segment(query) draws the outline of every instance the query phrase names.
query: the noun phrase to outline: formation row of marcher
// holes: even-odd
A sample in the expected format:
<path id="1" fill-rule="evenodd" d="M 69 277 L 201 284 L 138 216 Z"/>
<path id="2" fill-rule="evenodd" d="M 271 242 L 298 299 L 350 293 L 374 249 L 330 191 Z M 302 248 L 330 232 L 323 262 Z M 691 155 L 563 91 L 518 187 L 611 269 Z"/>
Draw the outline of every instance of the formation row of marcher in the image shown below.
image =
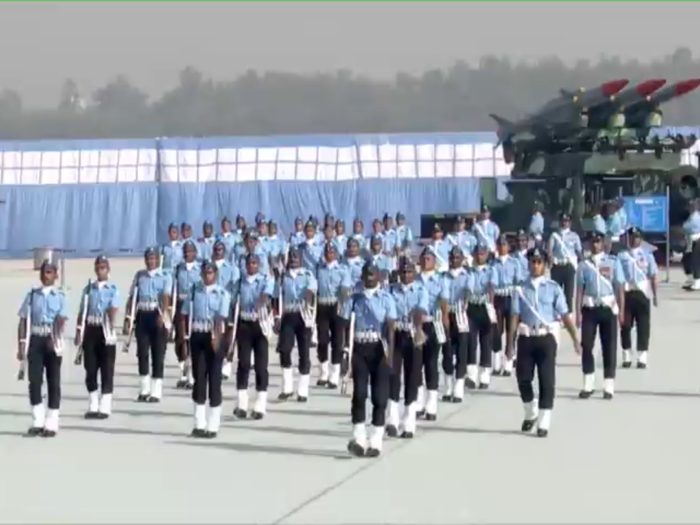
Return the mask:
<path id="1" fill-rule="evenodd" d="M 311 395 L 311 348 L 315 342 L 318 366 L 317 387 L 344 390 L 352 380 L 351 420 L 354 427 L 348 449 L 355 455 L 379 456 L 385 436 L 411 438 L 416 434 L 417 420 L 436 421 L 440 403 L 462 403 L 466 389 L 488 389 L 493 377 L 515 375 L 525 412 L 521 430 L 548 436 L 555 396 L 556 354 L 563 325 L 581 356 L 583 379 L 582 400 L 595 393 L 594 343 L 599 336 L 603 355 L 603 397 L 613 399 L 617 362 L 617 337 L 620 330 L 623 368 L 632 367 L 631 328 L 637 327 L 637 368 L 647 368 L 652 304 L 656 306 L 656 262 L 641 245 L 641 231 L 631 227 L 621 238 L 617 255 L 606 253 L 601 232 L 591 234 L 591 256 L 584 258 L 579 236 L 571 230 L 569 216 L 563 215 L 547 243 L 530 248 L 534 237 L 522 230 L 513 249 L 484 209 L 469 232 L 461 219 L 445 241 L 439 229 L 415 262 L 410 255 L 412 236 L 399 213 L 395 229 L 389 217 L 376 222 L 370 241 L 350 236 L 339 246 L 338 224 L 327 216 L 323 239 L 317 235 L 315 220 L 310 220 L 277 249 L 278 238 L 273 224 L 258 216 L 256 229 L 232 232 L 224 220 L 221 234 L 192 240 L 189 226 L 169 228 L 170 243 L 144 251 L 145 269 L 137 271 L 127 295 L 123 332 L 126 352 L 135 338 L 140 380 L 137 402 L 158 403 L 163 399 L 164 363 L 168 339 L 172 339 L 182 373 L 174 386 L 191 389 L 194 406 L 193 437 L 216 438 L 222 419 L 222 381 L 231 374 L 235 358 L 236 418 L 262 419 L 267 414 L 269 347 L 275 333 L 283 383 L 277 399 L 307 402 Z M 64 291 L 55 287 L 56 267 L 47 261 L 40 270 L 41 286 L 29 291 L 19 311 L 18 348 L 21 376 L 28 375 L 33 421 L 28 435 L 52 437 L 58 432 L 61 391 L 60 380 L 64 330 L 69 313 Z M 102 255 L 95 260 L 95 275 L 84 289 L 77 317 L 75 362 L 84 365 L 88 402 L 87 419 L 107 419 L 112 413 L 117 337 L 114 328 L 121 303 L 119 287 L 109 280 L 109 260 Z M 250 371 L 255 373 L 255 398 L 248 400 Z M 48 404 L 44 405 L 41 385 L 46 374 Z M 371 402 L 370 429 L 366 427 L 368 398 Z M 538 379 L 538 400 L 532 387 L 536 370 Z M 292 361 L 297 350 L 296 383 Z M 440 392 L 440 367 L 445 378 Z"/>

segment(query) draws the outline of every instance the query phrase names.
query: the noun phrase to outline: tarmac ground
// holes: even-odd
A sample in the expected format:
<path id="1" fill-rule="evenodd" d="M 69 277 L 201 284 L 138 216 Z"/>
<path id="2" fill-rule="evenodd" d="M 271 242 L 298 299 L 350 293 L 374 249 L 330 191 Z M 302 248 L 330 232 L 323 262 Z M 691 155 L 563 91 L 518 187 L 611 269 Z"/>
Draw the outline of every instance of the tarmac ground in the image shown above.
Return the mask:
<path id="1" fill-rule="evenodd" d="M 700 365 L 696 330 L 700 330 L 700 307 L 697 296 L 680 290 L 682 276 L 674 270 L 671 283 L 660 285 L 660 305 L 653 313 L 652 345 L 648 370 L 619 370 L 614 401 L 602 400 L 600 369 L 597 395 L 586 401 L 577 399 L 582 374 L 571 344 L 565 337 L 559 352 L 557 399 L 549 438 L 539 439 L 519 432 L 523 414 L 514 378 L 495 378 L 490 391 L 470 392 L 462 405 L 441 404 L 437 422 L 420 422 L 415 440 L 386 440 L 384 454 L 378 459 L 351 459 L 345 450 L 350 433 L 350 397 L 313 387 L 308 404 L 272 402 L 263 421 L 233 420 L 235 387 L 231 379 L 225 384 L 224 421 L 218 440 L 202 442 L 190 439 L 193 411 L 189 392 L 173 389 L 178 376 L 173 350 L 169 347 L 165 397 L 160 405 L 135 404 L 138 382 L 135 354 L 118 354 L 114 415 L 107 421 L 87 421 L 82 418 L 87 406 L 83 369 L 72 364 L 74 350 L 69 342 L 63 365 L 63 403 L 60 435 L 54 440 L 24 438 L 30 419 L 26 382 L 16 381 L 15 341 L 16 313 L 24 294 L 38 281 L 29 261 L 0 261 L 0 330 L 6 345 L 0 360 L 4 379 L 0 384 L 0 523 L 112 523 L 407 524 L 546 523 L 700 523 L 695 480 L 700 467 L 699 441 Z M 81 288 L 92 275 L 92 260 L 70 260 L 65 272 L 72 313 L 77 311 Z M 134 259 L 114 259 L 112 273 L 123 294 L 141 261 Z M 280 387 L 280 370 L 273 355 L 270 399 L 275 399 Z"/>

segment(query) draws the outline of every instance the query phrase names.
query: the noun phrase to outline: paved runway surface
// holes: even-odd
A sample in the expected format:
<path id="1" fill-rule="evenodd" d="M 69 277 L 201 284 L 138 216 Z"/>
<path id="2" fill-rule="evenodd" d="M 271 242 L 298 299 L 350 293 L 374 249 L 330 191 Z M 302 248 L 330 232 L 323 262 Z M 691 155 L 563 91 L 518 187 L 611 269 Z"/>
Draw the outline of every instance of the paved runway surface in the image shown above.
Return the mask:
<path id="1" fill-rule="evenodd" d="M 118 354 L 115 414 L 106 422 L 83 420 L 87 405 L 82 369 L 72 365 L 72 356 L 64 361 L 62 427 L 56 440 L 22 438 L 30 423 L 25 383 L 16 382 L 15 343 L 16 313 L 23 295 L 37 279 L 28 261 L 4 261 L 0 263 L 1 308 L 0 327 L 5 343 L 0 362 L 4 378 L 0 386 L 0 523 L 271 523 L 324 524 L 619 523 L 696 523 L 700 520 L 696 484 L 700 463 L 700 402 L 699 297 L 679 290 L 682 275 L 674 273 L 672 285 L 662 285 L 661 304 L 654 312 L 649 370 L 619 370 L 616 398 L 610 403 L 597 396 L 585 402 L 576 399 L 582 376 L 568 339 L 560 350 L 557 400 L 549 439 L 539 439 L 518 433 L 522 412 L 514 379 L 495 379 L 491 391 L 469 395 L 463 405 L 441 405 L 437 423 L 421 423 L 414 441 L 389 441 L 380 460 L 350 459 L 344 449 L 350 433 L 349 398 L 314 388 L 308 404 L 274 404 L 263 421 L 234 421 L 232 417 L 234 384 L 225 384 L 225 421 L 217 441 L 200 442 L 187 438 L 192 426 L 192 404 L 188 394 L 173 389 L 178 374 L 170 347 L 164 402 L 158 406 L 135 404 L 137 381 L 135 355 Z M 91 274 L 92 261 L 69 261 L 67 276 L 72 312 L 76 312 L 81 288 Z M 114 261 L 113 276 L 124 294 L 139 260 Z M 279 393 L 279 369 L 275 364 L 270 392 L 271 400 Z"/>

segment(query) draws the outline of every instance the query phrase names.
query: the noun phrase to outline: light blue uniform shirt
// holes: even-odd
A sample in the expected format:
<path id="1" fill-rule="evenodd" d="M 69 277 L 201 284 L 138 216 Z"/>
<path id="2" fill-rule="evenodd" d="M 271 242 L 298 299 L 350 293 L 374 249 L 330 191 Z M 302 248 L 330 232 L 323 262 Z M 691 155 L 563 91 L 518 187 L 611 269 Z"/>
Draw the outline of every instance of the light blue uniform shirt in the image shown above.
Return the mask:
<path id="1" fill-rule="evenodd" d="M 449 256 L 452 246 L 450 242 L 444 239 L 440 240 L 431 240 L 429 245 L 436 257 L 436 263 L 439 270 L 442 271 L 446 270 L 449 266 Z"/>
<path id="2" fill-rule="evenodd" d="M 422 284 L 425 288 L 429 295 L 429 302 L 427 315 L 433 316 L 439 307 L 439 302 L 443 300 L 447 301 L 449 297 L 449 291 L 447 283 L 441 274 L 437 272 L 428 273 L 423 272 L 416 277 L 416 282 Z"/>
<path id="3" fill-rule="evenodd" d="M 582 287 L 584 299 L 587 297 L 597 301 L 604 297 L 614 296 L 616 287 L 625 285 L 625 276 L 622 267 L 618 258 L 612 255 L 603 254 L 599 256 L 597 265 L 589 259 L 585 260 L 578 268 L 576 278 L 577 286 Z M 597 266 L 597 271 L 593 268 Z"/>
<path id="4" fill-rule="evenodd" d="M 600 214 L 597 214 L 592 217 L 592 230 L 600 233 L 604 235 L 607 230 L 606 222 Z"/>
<path id="5" fill-rule="evenodd" d="M 259 262 L 259 272 L 267 275 L 269 272 L 269 255 L 259 243 L 255 248 L 253 253 L 258 256 Z M 240 244 L 241 248 L 236 255 L 236 264 L 239 270 L 240 275 L 246 275 L 246 258 L 248 254 L 247 249 Z"/>
<path id="6" fill-rule="evenodd" d="M 284 255 L 287 251 L 287 244 L 283 237 L 277 235 L 266 237 L 265 250 L 269 253 L 270 257 L 274 257 L 278 258 Z"/>
<path id="7" fill-rule="evenodd" d="M 615 240 L 625 233 L 626 225 L 624 217 L 619 210 L 609 216 L 606 222 L 606 234 Z"/>
<path id="8" fill-rule="evenodd" d="M 333 261 L 330 265 L 324 261 L 319 265 L 317 274 L 318 294 L 319 300 L 324 299 L 330 300 L 333 299 L 339 299 L 343 289 L 352 290 L 354 284 L 351 278 L 349 268 L 343 266 L 337 261 Z"/>
<path id="9" fill-rule="evenodd" d="M 400 248 L 404 250 L 412 247 L 414 239 L 412 231 L 410 227 L 404 224 L 395 228 L 396 236 L 396 240 Z"/>
<path id="10" fill-rule="evenodd" d="M 521 291 L 525 299 L 518 293 L 513 295 L 511 306 L 511 314 L 520 317 L 520 322 L 534 329 L 546 328 L 543 324 L 551 325 L 563 317 L 569 314 L 565 296 L 562 289 L 555 281 L 542 277 L 535 279 L 528 277 L 522 285 Z"/>
<path id="11" fill-rule="evenodd" d="M 489 264 L 482 266 L 477 266 L 473 267 L 470 273 L 471 279 L 469 280 L 468 295 L 469 302 L 479 304 L 483 304 L 488 301 L 488 293 L 491 286 L 495 288 L 497 281 L 497 276 L 495 268 Z"/>
<path id="12" fill-rule="evenodd" d="M 64 292 L 58 288 L 52 287 L 45 289 L 39 287 L 34 289 L 26 295 L 18 313 L 20 318 L 25 319 L 30 315 L 32 326 L 53 325 L 57 318 L 68 318 L 68 308 L 67 299 Z"/>
<path id="13" fill-rule="evenodd" d="M 391 273 L 394 269 L 394 261 L 392 257 L 387 255 L 383 253 L 377 254 L 371 254 L 369 259 L 371 260 L 373 265 L 375 266 L 382 272 Z"/>
<path id="14" fill-rule="evenodd" d="M 461 268 L 457 269 L 451 269 L 443 274 L 443 278 L 446 286 L 447 294 L 447 302 L 450 307 L 455 307 L 459 302 L 466 303 L 467 301 L 466 295 L 469 286 L 470 274 L 465 268 Z"/>
<path id="15" fill-rule="evenodd" d="M 390 293 L 384 290 L 379 289 L 370 294 L 363 291 L 354 294 L 351 301 L 347 301 L 343 314 L 346 319 L 350 319 L 352 313 L 355 313 L 355 333 L 369 332 L 381 335 L 385 333 L 385 330 L 387 321 L 397 321 L 396 303 Z"/>
<path id="16" fill-rule="evenodd" d="M 365 251 L 366 251 L 367 247 L 368 239 L 363 233 L 353 233 L 350 237 L 350 239 L 352 239 L 356 240 L 359 244 L 360 250 Z"/>
<path id="17" fill-rule="evenodd" d="M 210 286 L 206 286 L 201 282 L 194 286 L 193 294 L 186 299 L 183 303 L 181 311 L 182 315 L 190 315 L 192 312 L 192 319 L 193 323 L 212 323 L 218 320 L 226 320 L 230 312 L 231 298 L 228 292 L 222 287 L 216 284 Z"/>
<path id="18" fill-rule="evenodd" d="M 400 283 L 393 285 L 391 291 L 391 295 L 395 303 L 398 323 L 413 323 L 412 316 L 414 312 L 419 311 L 425 315 L 429 315 L 429 293 L 421 283 L 415 281 L 408 285 Z"/>
<path id="19" fill-rule="evenodd" d="M 285 311 L 299 310 L 306 298 L 306 292 L 310 291 L 315 295 L 318 290 L 318 284 L 314 272 L 301 268 L 295 271 L 293 270 L 287 270 L 284 274 L 281 280 L 281 286 L 283 294 L 283 305 Z M 279 292 L 280 284 L 276 282 L 273 296 L 279 298 Z"/>
<path id="20" fill-rule="evenodd" d="M 537 213 L 532 214 L 528 228 L 528 231 L 531 236 L 537 239 L 541 239 L 544 233 L 544 218 L 540 212 L 535 212 Z"/>
<path id="21" fill-rule="evenodd" d="M 194 261 L 190 263 L 183 262 L 175 269 L 175 278 L 177 279 L 178 299 L 182 301 L 191 295 L 193 288 L 196 283 L 201 282 L 201 266 L 199 262 Z"/>
<path id="22" fill-rule="evenodd" d="M 221 241 L 224 244 L 226 257 L 227 259 L 232 257 L 233 251 L 236 245 L 242 242 L 242 238 L 239 233 L 233 232 L 222 233 L 217 236 L 217 240 Z"/>
<path id="23" fill-rule="evenodd" d="M 172 294 L 172 282 L 173 276 L 169 273 L 158 269 L 150 271 L 144 269 L 137 272 L 134 279 L 130 292 L 130 296 L 134 285 L 138 286 L 138 292 L 137 303 L 147 303 L 160 302 L 161 296 Z"/>
<path id="24" fill-rule="evenodd" d="M 695 235 L 700 233 L 700 211 L 695 211 L 690 214 L 687 220 L 683 224 L 683 230 L 686 235 Z"/>
<path id="25" fill-rule="evenodd" d="M 314 243 L 304 242 L 298 246 L 301 251 L 302 259 L 302 267 L 314 273 L 315 274 L 318 265 L 322 259 L 323 255 L 324 246 L 323 242 L 312 242 Z"/>
<path id="26" fill-rule="evenodd" d="M 119 291 L 116 285 L 107 281 L 100 282 L 94 281 L 83 289 L 78 316 L 83 316 L 84 305 L 83 298 L 88 293 L 87 317 L 99 317 L 101 320 L 110 308 L 118 308 L 122 305 Z"/>
<path id="27" fill-rule="evenodd" d="M 396 230 L 391 229 L 383 231 L 383 251 L 387 253 L 391 256 L 393 256 L 396 247 L 398 243 L 398 238 Z"/>
<path id="28" fill-rule="evenodd" d="M 213 246 L 216 240 L 216 239 L 213 235 L 210 237 L 206 237 L 201 239 L 197 241 L 197 256 L 200 261 L 210 260 L 212 255 Z"/>
<path id="29" fill-rule="evenodd" d="M 626 283 L 633 285 L 646 283 L 648 279 L 658 274 L 658 267 L 653 255 L 640 246 L 635 248 L 623 251 L 616 256 L 622 268 Z"/>
<path id="30" fill-rule="evenodd" d="M 344 254 L 347 247 L 348 236 L 344 234 L 336 235 L 333 240 L 333 244 L 335 247 L 339 256 L 342 257 Z"/>
<path id="31" fill-rule="evenodd" d="M 222 259 L 221 261 L 214 261 L 218 268 L 217 279 L 217 285 L 224 289 L 230 296 L 232 302 L 237 301 L 237 292 L 240 279 L 240 273 L 239 268 Z"/>
<path id="32" fill-rule="evenodd" d="M 275 281 L 266 274 L 259 272 L 252 277 L 247 275 L 241 278 L 239 290 L 239 311 L 242 313 L 252 313 L 256 312 L 258 302 L 262 294 L 273 297 L 275 289 Z"/>
<path id="33" fill-rule="evenodd" d="M 360 256 L 350 258 L 346 258 L 343 260 L 343 264 L 347 269 L 350 276 L 351 282 L 355 285 L 361 281 L 362 268 L 363 268 L 365 263 L 365 259 Z"/>
<path id="34" fill-rule="evenodd" d="M 493 259 L 492 266 L 495 274 L 494 285 L 496 291 L 511 289 L 524 279 L 520 264 L 515 257 L 509 255 L 505 257 L 497 257 Z"/>
<path id="35" fill-rule="evenodd" d="M 477 238 L 478 242 L 487 245 L 491 251 L 495 251 L 496 247 L 496 241 L 500 234 L 500 229 L 496 223 L 490 220 L 480 221 L 474 223 L 471 230 L 474 236 Z"/>
<path id="36" fill-rule="evenodd" d="M 296 231 L 290 235 L 289 242 L 290 246 L 293 247 L 299 246 L 301 244 L 306 241 L 305 233 L 302 231 Z"/>
<path id="37" fill-rule="evenodd" d="M 173 271 L 184 258 L 183 249 L 183 243 L 179 239 L 174 241 L 171 241 L 161 247 L 162 269 Z"/>
<path id="38" fill-rule="evenodd" d="M 569 264 L 570 258 L 576 260 L 582 253 L 582 247 L 579 235 L 568 228 L 567 230 L 561 230 L 557 232 L 559 239 L 552 233 L 549 241 L 551 248 L 551 252 L 554 264 Z"/>
<path id="39" fill-rule="evenodd" d="M 478 242 L 475 236 L 469 231 L 464 230 L 459 232 L 453 232 L 447 236 L 447 241 L 453 246 L 458 246 L 462 250 L 463 254 L 471 256 Z"/>

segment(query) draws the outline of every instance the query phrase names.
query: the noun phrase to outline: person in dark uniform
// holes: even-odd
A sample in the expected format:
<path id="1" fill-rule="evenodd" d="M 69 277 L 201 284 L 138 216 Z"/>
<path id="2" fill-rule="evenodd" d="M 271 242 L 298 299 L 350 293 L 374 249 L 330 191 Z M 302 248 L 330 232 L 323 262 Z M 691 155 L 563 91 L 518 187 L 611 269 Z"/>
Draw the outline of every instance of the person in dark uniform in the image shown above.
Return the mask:
<path id="1" fill-rule="evenodd" d="M 352 438 L 348 444 L 348 451 L 355 456 L 377 457 L 381 454 L 390 384 L 389 384 L 394 348 L 394 324 L 397 318 L 396 305 L 391 295 L 379 286 L 379 269 L 368 264 L 362 270 L 362 287 L 347 304 L 343 314 L 350 323 L 353 340 L 353 348 L 351 362 L 353 382 L 352 408 L 351 412 L 353 428 Z M 370 384 L 372 403 L 371 432 L 369 438 L 366 426 L 366 406 Z"/>
<path id="2" fill-rule="evenodd" d="M 33 288 L 25 297 L 19 311 L 17 359 L 22 363 L 27 362 L 28 371 L 29 393 L 33 422 L 27 433 L 28 436 L 55 437 L 58 431 L 61 399 L 61 372 L 62 356 L 64 347 L 62 338 L 68 315 L 67 299 L 63 291 L 55 287 L 57 266 L 45 260 L 40 269 L 41 287 Z M 48 412 L 45 407 L 42 394 L 42 388 L 44 373 L 46 374 L 48 401 Z"/>
<path id="3" fill-rule="evenodd" d="M 159 248 L 151 247 L 145 251 L 144 256 L 146 268 L 137 272 L 132 283 L 127 304 L 127 312 L 132 311 L 132 305 L 135 306 L 136 315 L 134 320 L 128 314 L 124 322 L 124 335 L 129 335 L 134 324 L 137 347 L 138 366 L 140 379 L 140 390 L 137 402 L 159 403 L 162 399 L 163 391 L 164 363 L 167 338 L 172 322 L 168 317 L 172 290 L 172 277 L 170 273 L 159 269 Z M 151 365 L 149 376 L 149 360 Z"/>
<path id="4" fill-rule="evenodd" d="M 544 438 L 548 435 L 555 396 L 556 374 L 556 359 L 560 336 L 560 318 L 566 328 L 572 340 L 576 353 L 580 355 L 581 351 L 576 328 L 568 309 L 562 289 L 556 282 L 545 277 L 547 258 L 546 252 L 538 247 L 528 250 L 529 276 L 513 296 L 510 321 L 511 327 L 510 334 L 507 340 L 507 357 L 512 360 L 517 336 L 517 357 L 516 374 L 520 395 L 526 413 L 520 429 L 524 432 L 529 432 L 537 426 L 537 435 Z M 538 379 L 539 401 L 535 402 L 533 386 L 535 371 Z"/>
<path id="5" fill-rule="evenodd" d="M 622 352 L 622 368 L 628 368 L 632 366 L 632 347 L 631 332 L 636 324 L 637 342 L 637 368 L 644 370 L 647 366 L 647 361 L 651 331 L 651 305 L 658 306 L 657 287 L 657 280 L 658 268 L 653 254 L 642 247 L 642 233 L 637 227 L 631 227 L 627 232 L 623 244 L 628 247 L 618 254 L 618 259 L 622 267 L 625 279 L 625 301 L 624 320 L 620 329 Z"/>
<path id="6" fill-rule="evenodd" d="M 580 238 L 577 233 L 571 230 L 571 217 L 567 214 L 561 213 L 559 223 L 559 229 L 551 234 L 548 246 L 548 256 L 552 264 L 551 271 L 551 278 L 563 288 L 568 305 L 569 311 L 573 311 L 573 297 L 575 286 L 575 277 L 578 264 L 582 257 L 582 247 Z"/>
<path id="7" fill-rule="evenodd" d="M 192 397 L 194 403 L 195 421 L 191 437 L 212 438 L 217 436 L 220 427 L 222 398 L 222 364 L 224 353 L 221 340 L 225 330 L 225 323 L 229 315 L 231 300 L 229 293 L 225 288 L 217 284 L 218 269 L 216 263 L 208 261 L 201 265 L 202 281 L 195 285 L 192 293 L 182 304 L 180 320 L 182 333 L 189 334 L 194 381 Z M 209 412 L 207 416 L 206 405 L 207 397 L 209 401 Z"/>
<path id="8" fill-rule="evenodd" d="M 392 286 L 391 294 L 396 305 L 397 317 L 395 339 L 395 350 L 392 361 L 393 372 L 390 378 L 390 385 L 386 434 L 390 437 L 414 438 L 416 430 L 417 406 L 418 391 L 420 386 L 422 365 L 421 348 L 426 338 L 423 328 L 424 320 L 429 310 L 429 294 L 423 285 L 415 280 L 415 264 L 408 257 L 402 257 L 399 261 L 399 282 Z M 404 404 L 403 417 L 401 417 L 399 404 L 402 379 L 404 390 Z"/>
<path id="9" fill-rule="evenodd" d="M 108 259 L 102 255 L 97 257 L 94 264 L 95 268 L 96 280 L 90 283 L 83 291 L 81 304 L 78 314 L 75 342 L 76 348 L 82 345 L 83 355 L 82 359 L 85 370 L 85 382 L 89 398 L 88 410 L 85 415 L 85 419 L 106 419 L 111 415 L 112 409 L 117 338 L 114 329 L 118 309 L 120 305 L 120 294 L 116 284 L 109 282 L 110 265 Z M 101 394 L 98 390 L 98 373 L 100 377 Z M 84 334 L 81 329 L 84 325 Z"/>
<path id="10" fill-rule="evenodd" d="M 589 399 L 595 390 L 595 362 L 593 352 L 597 336 L 599 333 L 603 360 L 604 374 L 604 398 L 610 400 L 614 397 L 614 382 L 616 374 L 617 356 L 617 337 L 618 321 L 624 324 L 625 298 L 624 289 L 625 279 L 621 264 L 615 255 L 606 254 L 603 249 L 603 236 L 594 231 L 591 235 L 591 256 L 579 266 L 576 277 L 577 289 L 576 305 L 577 315 L 577 324 L 581 329 L 583 387 L 579 395 L 581 399 Z"/>
<path id="11" fill-rule="evenodd" d="M 520 265 L 515 257 L 510 255 L 510 249 L 507 237 L 502 234 L 497 240 L 497 255 L 492 261 L 492 266 L 495 274 L 494 291 L 494 306 L 496 314 L 496 322 L 493 328 L 493 361 L 492 365 L 493 375 L 511 377 L 513 370 L 513 362 L 503 358 L 503 336 L 505 332 L 506 342 L 509 337 L 512 296 L 516 287 L 522 279 Z"/>
<path id="12" fill-rule="evenodd" d="M 443 275 L 448 294 L 449 322 L 449 329 L 446 334 L 447 340 L 443 346 L 443 370 L 447 383 L 442 401 L 457 403 L 463 402 L 469 340 L 469 328 L 467 312 L 467 293 L 470 276 L 469 272 L 463 265 L 463 253 L 459 246 L 455 245 L 450 252 L 450 270 Z"/>
<path id="13" fill-rule="evenodd" d="M 294 375 L 292 367 L 292 351 L 296 340 L 299 356 L 299 379 L 296 399 L 300 402 L 306 402 L 309 396 L 310 374 L 311 363 L 310 358 L 311 329 L 308 324 L 316 321 L 314 316 L 309 320 L 310 311 L 313 307 L 318 286 L 313 272 L 302 267 L 302 251 L 296 248 L 289 251 L 288 268 L 281 278 L 278 293 L 280 310 L 275 329 L 279 334 L 279 351 L 282 370 L 282 392 L 278 395 L 278 400 L 287 400 L 293 396 L 294 388 Z"/>

